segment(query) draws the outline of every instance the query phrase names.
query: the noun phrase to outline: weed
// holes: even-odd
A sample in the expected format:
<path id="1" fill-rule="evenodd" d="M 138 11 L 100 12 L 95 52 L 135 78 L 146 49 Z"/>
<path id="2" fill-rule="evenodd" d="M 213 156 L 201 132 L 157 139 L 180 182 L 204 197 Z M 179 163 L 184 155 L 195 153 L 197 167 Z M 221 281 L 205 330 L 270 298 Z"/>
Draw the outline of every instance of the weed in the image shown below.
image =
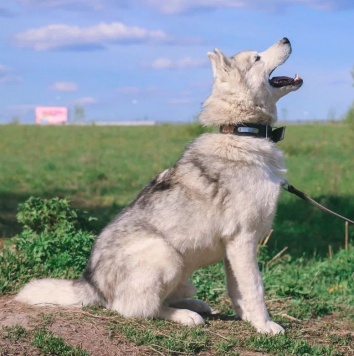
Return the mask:
<path id="1" fill-rule="evenodd" d="M 316 318 L 321 317 L 325 315 L 331 314 L 335 308 L 335 306 L 333 303 L 316 298 L 310 300 L 300 299 L 296 299 L 291 302 L 289 310 L 289 314 L 298 319 L 305 319 Z"/>
<path id="2" fill-rule="evenodd" d="M 354 335 L 349 333 L 345 335 L 331 335 L 330 334 L 329 339 L 332 344 L 335 344 L 343 346 L 347 346 L 352 345 L 354 346 Z"/>
<path id="3" fill-rule="evenodd" d="M 19 325 L 15 325 L 11 327 L 4 327 L 3 332 L 4 330 L 3 338 L 11 340 L 12 342 L 16 342 L 24 339 L 27 338 L 28 334 L 26 330 L 26 329 Z"/>
<path id="4" fill-rule="evenodd" d="M 43 313 L 41 316 L 43 324 L 43 326 L 48 326 L 52 325 L 55 319 L 55 318 L 54 314 Z"/>
<path id="5" fill-rule="evenodd" d="M 42 328 L 34 334 L 34 338 L 30 345 L 37 347 L 41 353 L 45 355 L 76 356 L 90 356 L 87 352 L 79 348 L 73 347 L 65 343 L 63 339 L 46 330 L 45 328 Z"/>
<path id="6" fill-rule="evenodd" d="M 273 355 L 294 355 L 323 356 L 327 356 L 338 355 L 335 351 L 333 347 L 323 346 L 318 346 L 309 344 L 306 340 L 299 340 L 293 339 L 285 335 L 277 335 L 273 337 L 265 336 L 252 336 L 248 338 L 244 341 L 245 346 L 249 349 L 255 350 L 257 351 L 270 353 Z"/>
<path id="7" fill-rule="evenodd" d="M 222 262 L 203 268 L 195 272 L 192 277 L 192 282 L 197 286 L 198 290 L 198 298 L 207 301 L 211 302 L 216 303 L 221 295 L 225 293 L 226 290 L 225 285 L 225 275 Z"/>
<path id="8" fill-rule="evenodd" d="M 112 323 L 108 326 L 111 331 L 123 333 L 127 338 L 139 346 L 145 345 L 146 346 L 153 345 L 153 347 L 161 351 L 165 354 L 185 353 L 190 354 L 196 354 L 204 350 L 206 350 L 210 343 L 210 339 L 204 330 L 198 327 L 194 328 L 173 325 L 171 329 L 171 323 L 159 321 L 140 321 L 139 323 L 126 321 L 124 324 L 118 324 Z"/>
<path id="9" fill-rule="evenodd" d="M 235 356 L 235 352 L 234 354 L 233 350 L 237 344 L 237 341 L 235 340 L 230 340 L 232 339 L 225 341 L 217 343 L 214 347 L 217 355 L 223 355 L 227 354 L 231 356 L 233 353 Z"/>

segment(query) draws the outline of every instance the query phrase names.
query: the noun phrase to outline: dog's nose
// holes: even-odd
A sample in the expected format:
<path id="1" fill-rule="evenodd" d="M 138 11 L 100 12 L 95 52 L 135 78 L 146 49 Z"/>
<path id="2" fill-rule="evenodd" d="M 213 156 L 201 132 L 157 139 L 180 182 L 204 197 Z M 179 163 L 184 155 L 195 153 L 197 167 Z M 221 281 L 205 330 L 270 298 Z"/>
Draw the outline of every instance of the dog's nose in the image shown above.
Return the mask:
<path id="1" fill-rule="evenodd" d="M 282 40 L 282 43 L 285 44 L 290 44 L 290 42 L 288 38 L 286 37 L 285 36 Z"/>

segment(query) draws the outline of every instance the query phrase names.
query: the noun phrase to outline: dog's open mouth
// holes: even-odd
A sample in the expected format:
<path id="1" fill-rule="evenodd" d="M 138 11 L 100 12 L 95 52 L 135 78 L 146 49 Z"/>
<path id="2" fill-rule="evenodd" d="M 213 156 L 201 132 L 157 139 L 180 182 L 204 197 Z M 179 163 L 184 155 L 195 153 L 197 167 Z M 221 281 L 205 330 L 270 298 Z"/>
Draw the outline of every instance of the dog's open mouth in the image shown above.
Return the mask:
<path id="1" fill-rule="evenodd" d="M 280 88 L 286 86 L 291 86 L 300 87 L 303 83 L 303 79 L 302 81 L 301 77 L 296 74 L 294 78 L 292 78 L 285 76 L 279 76 L 270 78 L 269 81 L 270 85 L 276 88 Z"/>

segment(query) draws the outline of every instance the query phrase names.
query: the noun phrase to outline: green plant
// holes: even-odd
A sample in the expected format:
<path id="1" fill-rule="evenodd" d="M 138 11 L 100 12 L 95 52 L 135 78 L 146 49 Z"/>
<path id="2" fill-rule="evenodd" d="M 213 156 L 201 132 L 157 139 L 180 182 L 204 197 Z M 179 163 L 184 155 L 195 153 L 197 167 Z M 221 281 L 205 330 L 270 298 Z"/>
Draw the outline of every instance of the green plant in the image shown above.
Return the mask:
<path id="1" fill-rule="evenodd" d="M 89 356 L 89 354 L 84 350 L 66 344 L 63 339 L 46 330 L 45 328 L 42 328 L 34 334 L 34 338 L 30 345 L 36 346 L 43 355 L 74 356 Z"/>
<path id="2" fill-rule="evenodd" d="M 94 239 L 94 235 L 88 230 L 92 219 L 84 213 L 72 208 L 68 199 L 44 199 L 31 197 L 24 203 L 20 205 L 17 217 L 19 222 L 23 227 L 23 231 L 13 238 L 9 240 L 5 246 L 4 251 L 0 253 L 0 292 L 4 293 L 15 290 L 21 285 L 33 277 L 57 277 L 74 278 L 79 276 L 85 268 Z"/>
<path id="3" fill-rule="evenodd" d="M 233 353 L 233 349 L 234 349 L 238 342 L 236 340 L 232 340 L 231 339 L 224 341 L 220 342 L 215 345 L 216 353 L 218 355 L 222 355 L 229 354 Z"/>
<path id="4" fill-rule="evenodd" d="M 222 261 L 218 263 L 198 270 L 194 273 L 192 277 L 192 281 L 196 286 L 198 290 L 198 298 L 212 303 L 217 303 L 220 296 L 224 294 L 226 290 L 225 285 L 225 275 Z"/>
<path id="5" fill-rule="evenodd" d="M 28 335 L 28 333 L 26 329 L 19 325 L 15 325 L 11 327 L 6 327 L 2 330 L 4 330 L 4 334 L 2 338 L 11 340 L 12 342 L 16 342 L 22 339 L 25 339 Z"/>
<path id="6" fill-rule="evenodd" d="M 200 327 L 191 328 L 183 326 L 172 326 L 171 323 L 162 321 L 147 321 L 133 322 L 126 321 L 123 323 L 111 323 L 108 328 L 113 332 L 118 332 L 122 333 L 135 344 L 139 346 L 151 346 L 167 355 L 180 353 L 193 354 L 197 354 L 202 351 L 207 349 L 210 343 L 210 340 L 206 332 Z"/>
<path id="7" fill-rule="evenodd" d="M 289 337 L 285 335 L 277 335 L 273 337 L 264 336 L 260 336 L 252 336 L 246 339 L 244 343 L 246 347 L 257 351 L 270 353 L 273 355 L 296 355 L 303 356 L 301 355 L 316 356 L 326 356 L 339 355 L 339 353 L 336 353 L 333 347 L 312 345 L 305 340 L 297 340 Z"/>

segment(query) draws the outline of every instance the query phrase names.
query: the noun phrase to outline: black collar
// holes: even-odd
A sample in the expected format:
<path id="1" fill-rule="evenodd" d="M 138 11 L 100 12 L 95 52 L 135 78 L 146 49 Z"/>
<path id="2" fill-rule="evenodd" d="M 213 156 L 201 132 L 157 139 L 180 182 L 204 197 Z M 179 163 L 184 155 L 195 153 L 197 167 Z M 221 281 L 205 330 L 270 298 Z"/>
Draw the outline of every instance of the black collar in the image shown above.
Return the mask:
<path id="1" fill-rule="evenodd" d="M 247 124 L 243 124 L 235 125 L 237 124 L 223 125 L 220 126 L 220 133 L 228 134 L 232 134 L 240 136 L 247 136 L 261 138 L 265 138 L 269 139 L 274 142 L 277 142 L 283 140 L 285 133 L 285 127 L 275 128 L 273 129 L 270 125 L 266 124 L 254 124 L 251 123 Z"/>

